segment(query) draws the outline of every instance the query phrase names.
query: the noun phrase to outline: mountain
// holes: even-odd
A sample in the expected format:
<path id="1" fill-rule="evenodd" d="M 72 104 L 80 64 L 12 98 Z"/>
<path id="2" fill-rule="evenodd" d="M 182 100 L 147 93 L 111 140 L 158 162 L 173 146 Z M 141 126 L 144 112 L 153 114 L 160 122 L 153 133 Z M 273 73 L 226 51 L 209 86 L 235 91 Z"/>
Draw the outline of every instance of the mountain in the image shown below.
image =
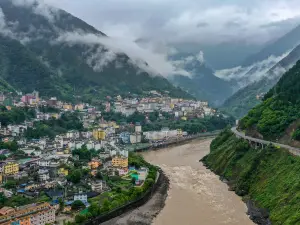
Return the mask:
<path id="1" fill-rule="evenodd" d="M 261 96 L 266 93 L 277 83 L 281 76 L 293 66 L 300 58 L 300 45 L 299 45 L 285 57 L 269 70 L 264 77 L 260 80 L 250 84 L 243 88 L 238 91 L 230 97 L 225 101 L 222 107 L 223 110 L 236 117 L 239 118 L 243 117 L 247 112 L 261 102 L 261 101 L 257 99 L 257 96 Z"/>
<path id="2" fill-rule="evenodd" d="M 200 50 L 205 54 L 205 58 L 206 62 L 209 62 L 209 66 L 217 70 L 220 70 L 226 68 L 230 68 L 235 67 L 242 64 L 247 57 L 254 54 L 260 50 L 262 46 L 254 44 L 250 44 L 245 41 L 239 41 L 235 40 L 231 42 L 230 41 L 224 42 L 217 44 L 183 43 L 177 44 L 173 46 L 181 53 L 198 54 Z M 230 57 L 226 56 L 230 55 Z"/>
<path id="3" fill-rule="evenodd" d="M 180 65 L 181 68 L 183 68 L 191 74 L 188 76 L 176 75 L 170 78 L 171 82 L 175 85 L 180 87 L 185 90 L 189 93 L 197 98 L 202 100 L 206 100 L 215 105 L 220 105 L 228 97 L 232 94 L 232 89 L 230 83 L 219 78 L 214 75 L 214 71 L 205 63 L 202 51 L 198 55 L 182 55 L 175 62 Z"/>
<path id="4" fill-rule="evenodd" d="M 254 108 L 240 121 L 239 128 L 245 130 L 250 135 L 269 140 L 279 140 L 284 143 L 292 144 L 296 141 L 300 140 L 300 68 L 300 61 L 298 61 L 296 65 L 286 72 L 278 82 L 265 96 L 263 102 Z"/>
<path id="5" fill-rule="evenodd" d="M 279 56 L 292 49 L 296 47 L 300 42 L 300 25 L 295 28 L 280 38 L 266 46 L 262 50 L 257 53 L 252 55 L 246 59 L 242 65 L 244 67 L 250 66 L 251 65 L 257 62 L 259 62 L 266 59 L 273 55 L 274 56 Z"/>
<path id="6" fill-rule="evenodd" d="M 130 92 L 140 94 L 145 91 L 156 90 L 162 92 L 168 92 L 171 96 L 191 98 L 191 96 L 179 88 L 174 87 L 169 81 L 161 76 L 147 72 L 147 62 L 137 62 L 121 52 L 112 49 L 104 42 L 114 42 L 108 36 L 81 20 L 62 10 L 51 7 L 37 1 L 0 0 L 0 45 L 2 50 L 0 54 L 1 70 L 1 77 L 16 89 L 26 92 L 37 90 L 43 95 L 48 96 L 56 95 L 65 99 L 71 99 L 75 96 L 89 101 L 98 98 L 102 98 L 108 95 L 122 94 Z"/>

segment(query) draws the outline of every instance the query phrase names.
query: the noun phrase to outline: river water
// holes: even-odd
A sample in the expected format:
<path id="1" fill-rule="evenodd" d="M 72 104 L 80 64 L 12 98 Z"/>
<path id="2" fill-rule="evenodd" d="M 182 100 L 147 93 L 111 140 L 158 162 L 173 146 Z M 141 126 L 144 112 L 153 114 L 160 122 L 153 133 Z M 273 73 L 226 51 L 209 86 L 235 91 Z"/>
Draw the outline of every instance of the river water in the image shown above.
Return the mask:
<path id="1" fill-rule="evenodd" d="M 238 196 L 233 192 L 228 191 L 228 186 L 219 180 L 218 176 L 206 169 L 199 161 L 202 157 L 209 153 L 209 147 L 211 140 L 198 140 L 181 146 L 173 147 L 161 150 L 144 153 L 145 159 L 151 163 L 160 166 L 166 173 L 170 180 L 170 188 L 165 206 L 154 220 L 153 225 L 222 225 L 226 224 L 235 225 L 253 225 L 254 223 L 250 220 L 246 214 L 246 206 Z"/>

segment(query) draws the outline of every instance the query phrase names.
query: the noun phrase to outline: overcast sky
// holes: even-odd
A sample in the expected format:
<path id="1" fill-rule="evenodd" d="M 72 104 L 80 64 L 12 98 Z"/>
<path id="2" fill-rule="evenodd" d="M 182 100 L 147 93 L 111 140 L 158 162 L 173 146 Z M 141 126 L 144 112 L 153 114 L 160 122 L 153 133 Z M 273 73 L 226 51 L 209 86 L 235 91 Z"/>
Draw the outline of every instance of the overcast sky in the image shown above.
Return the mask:
<path id="1" fill-rule="evenodd" d="M 42 0 L 47 3 L 63 9 L 86 21 L 110 36 L 121 37 L 125 37 L 132 40 L 139 38 L 143 38 L 170 43 L 191 43 L 212 44 L 229 41 L 244 41 L 253 44 L 261 44 L 285 33 L 297 24 L 300 14 L 300 0 L 253 0 L 249 1 L 239 0 L 186 0 L 182 1 L 174 0 Z"/>

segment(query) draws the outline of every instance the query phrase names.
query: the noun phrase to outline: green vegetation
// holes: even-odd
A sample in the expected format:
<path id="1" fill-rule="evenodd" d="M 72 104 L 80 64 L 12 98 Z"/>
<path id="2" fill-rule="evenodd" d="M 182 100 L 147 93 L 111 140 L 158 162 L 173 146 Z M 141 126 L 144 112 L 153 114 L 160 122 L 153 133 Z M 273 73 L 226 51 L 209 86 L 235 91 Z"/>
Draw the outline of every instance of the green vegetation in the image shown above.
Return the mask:
<path id="1" fill-rule="evenodd" d="M 300 128 L 297 128 L 292 134 L 292 138 L 295 140 L 300 141 Z"/>
<path id="2" fill-rule="evenodd" d="M 0 207 L 6 206 L 15 207 L 21 206 L 37 202 L 46 202 L 51 200 L 42 192 L 38 197 L 32 199 L 30 198 L 25 197 L 18 195 L 14 195 L 10 198 L 4 197 L 6 196 L 2 193 L 0 193 Z"/>
<path id="3" fill-rule="evenodd" d="M 80 161 L 89 161 L 94 157 L 98 156 L 99 152 L 94 149 L 88 150 L 85 144 L 84 146 L 81 147 L 83 148 L 73 150 L 72 153 L 72 155 L 76 155 L 78 156 Z"/>
<path id="4" fill-rule="evenodd" d="M 104 98 L 108 95 L 131 93 L 141 94 L 145 91 L 149 91 L 154 89 L 163 93 L 169 92 L 171 96 L 193 98 L 189 94 L 174 86 L 161 76 L 154 76 L 136 67 L 128 56 L 123 54 L 117 54 L 115 60 L 102 67 L 97 69 L 97 63 L 98 57 L 105 57 L 106 51 L 100 46 L 96 44 L 94 46 L 78 44 L 71 45 L 67 45 L 60 43 L 53 44 L 53 40 L 57 38 L 60 34 L 57 30 L 64 32 L 70 32 L 76 30 L 82 30 L 88 34 L 104 35 L 104 34 L 77 18 L 63 11 L 60 12 L 60 17 L 62 22 L 57 21 L 55 26 L 41 15 L 38 15 L 25 7 L 17 7 L 8 0 L 0 2 L 0 6 L 6 18 L 19 24 L 18 28 L 14 31 L 16 35 L 29 31 L 28 26 L 38 31 L 41 26 L 44 30 L 38 33 L 32 32 L 28 32 L 28 36 L 32 41 L 24 45 L 17 40 L 0 35 L 0 77 L 3 78 L 3 82 L 0 81 L 0 90 L 10 91 L 15 89 L 20 90 L 26 93 L 31 92 L 36 89 L 44 96 L 50 97 L 55 96 L 65 100 L 71 101 L 80 98 L 84 101 L 97 101 L 99 97 Z M 39 36 L 38 40 L 34 37 Z"/>
<path id="5" fill-rule="evenodd" d="M 267 81 L 266 80 L 262 80 L 249 85 L 241 89 L 234 94 L 225 101 L 221 108 L 221 110 L 222 110 L 231 115 L 232 115 L 237 118 L 241 118 L 247 114 L 250 110 L 261 102 L 262 101 L 256 100 L 256 96 L 262 93 L 264 93 L 271 89 L 274 84 L 274 83 L 266 85 L 265 85 Z"/>
<path id="6" fill-rule="evenodd" d="M 211 143 L 211 153 L 207 156 L 203 158 L 203 162 L 218 175 L 227 179 L 237 194 L 244 196 L 244 199 L 252 199 L 258 207 L 266 209 L 270 212 L 270 218 L 273 225 L 294 225 L 300 223 L 299 201 L 300 195 L 300 158 L 292 155 L 285 150 L 270 146 L 264 149 L 254 149 L 249 146 L 248 142 L 238 139 L 229 131 L 224 131 Z"/>
<path id="7" fill-rule="evenodd" d="M 75 223 L 68 223 L 71 224 L 81 224 L 88 219 L 107 213 L 119 207 L 127 204 L 142 197 L 152 186 L 156 179 L 157 171 L 156 167 L 146 162 L 141 156 L 134 153 L 130 153 L 129 158 L 129 165 L 136 166 L 136 168 L 142 167 L 146 167 L 149 169 L 149 173 L 143 185 L 138 187 L 134 186 L 131 179 L 125 179 L 118 176 L 111 177 L 105 176 L 103 177 L 112 190 L 102 194 L 94 198 L 89 199 L 90 206 L 87 211 L 85 209 L 83 212 L 75 216 Z"/>
<path id="8" fill-rule="evenodd" d="M 85 208 L 85 206 L 83 202 L 79 200 L 77 200 L 73 202 L 71 206 L 72 210 L 78 210 L 84 208 Z"/>
<path id="9" fill-rule="evenodd" d="M 143 131 L 150 131 L 159 130 L 165 127 L 172 129 L 181 129 L 188 132 L 190 134 L 195 134 L 207 131 L 211 131 L 223 129 L 229 125 L 233 125 L 235 120 L 232 116 L 227 117 L 223 116 L 224 115 L 201 118 L 188 119 L 187 121 L 181 120 L 175 120 L 174 116 L 167 113 L 162 113 L 163 119 L 159 119 L 159 112 L 149 113 L 148 117 L 151 122 L 146 124 L 145 118 L 146 119 L 144 114 L 137 112 L 128 117 L 124 116 L 120 113 L 109 112 L 102 115 L 105 120 L 110 120 L 115 121 L 119 123 L 123 122 L 132 123 L 140 122 L 143 126 Z"/>
<path id="10" fill-rule="evenodd" d="M 219 130 L 223 129 L 230 125 L 234 124 L 234 120 L 231 116 L 226 118 L 223 116 L 211 116 L 213 117 L 197 118 L 185 121 L 183 120 L 173 121 L 175 120 L 164 120 L 156 122 L 150 124 L 146 124 L 143 126 L 143 130 L 146 131 L 159 130 L 164 127 L 167 127 L 171 129 L 182 129 L 183 131 L 187 131 L 190 134 L 195 134 L 209 131 Z"/>
<path id="11" fill-rule="evenodd" d="M 65 113 L 58 119 L 52 118 L 49 120 L 35 122 L 33 128 L 28 128 L 26 132 L 25 133 L 25 137 L 29 139 L 37 139 L 41 137 L 47 136 L 53 139 L 57 134 L 65 133 L 69 130 L 75 130 L 82 131 L 83 129 L 83 125 L 81 121 L 79 119 L 77 113 Z"/>
<path id="12" fill-rule="evenodd" d="M 70 181 L 75 184 L 77 184 L 81 181 L 82 175 L 83 174 L 81 169 L 75 169 L 71 170 L 69 175 L 66 177 L 68 181 Z"/>
<path id="13" fill-rule="evenodd" d="M 18 149 L 18 145 L 16 141 L 12 141 L 4 142 L 0 141 L 0 149 L 7 149 L 11 151 L 12 152 L 16 152 Z"/>
<path id="14" fill-rule="evenodd" d="M 282 77 L 274 88 L 273 88 L 265 95 L 264 102 L 259 105 L 250 111 L 247 116 L 242 119 L 240 123 L 240 128 L 248 130 L 254 129 L 263 135 L 264 139 L 276 139 L 281 137 L 284 131 L 288 128 L 290 124 L 297 120 L 300 116 L 300 72 L 299 74 L 300 66 L 300 62 L 296 62 L 298 63 Z"/>
<path id="15" fill-rule="evenodd" d="M 23 122 L 27 119 L 31 119 L 35 117 L 35 110 L 31 108 L 26 107 L 22 108 L 16 107 L 12 107 L 11 110 L 7 110 L 7 109 L 4 105 L 0 106 L 0 121 L 2 126 L 6 126 L 10 124 L 19 124 Z"/>

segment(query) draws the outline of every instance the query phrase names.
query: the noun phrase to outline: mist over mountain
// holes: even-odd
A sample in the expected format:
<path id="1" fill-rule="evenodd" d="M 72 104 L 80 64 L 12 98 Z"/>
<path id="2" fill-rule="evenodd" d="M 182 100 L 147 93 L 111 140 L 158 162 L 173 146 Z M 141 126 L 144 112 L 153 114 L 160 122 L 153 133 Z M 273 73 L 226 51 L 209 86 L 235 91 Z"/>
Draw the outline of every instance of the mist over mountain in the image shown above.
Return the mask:
<path id="1" fill-rule="evenodd" d="M 225 101 L 222 107 L 222 109 L 238 118 L 240 118 L 247 114 L 248 111 L 261 102 L 257 99 L 257 95 L 261 97 L 266 93 L 278 82 L 282 75 L 295 65 L 298 60 L 300 60 L 300 45 L 299 45 L 294 49 L 285 57 L 281 60 L 275 65 L 259 80 L 251 83 L 238 91 Z"/>
<path id="2" fill-rule="evenodd" d="M 190 74 L 189 76 L 175 75 L 169 78 L 175 85 L 181 87 L 189 93 L 196 97 L 196 98 L 209 101 L 212 105 L 220 105 L 228 97 L 232 94 L 232 88 L 230 82 L 221 79 L 215 76 L 213 69 L 208 66 L 205 61 L 203 52 L 201 50 L 200 53 L 194 55 L 182 54 L 175 56 L 174 64 L 180 67 L 185 69 Z"/>
<path id="3" fill-rule="evenodd" d="M 296 47 L 300 42 L 300 25 L 299 25 L 293 29 L 289 32 L 280 38 L 272 42 L 255 54 L 252 55 L 247 58 L 242 64 L 243 67 L 246 67 L 258 62 L 262 61 L 271 56 L 277 57 L 282 55 L 286 53 L 287 51 L 292 49 Z"/>
<path id="4" fill-rule="evenodd" d="M 23 91 L 38 90 L 43 94 L 47 95 L 51 93 L 62 97 L 69 98 L 76 95 L 86 99 L 130 92 L 135 93 L 140 93 L 151 90 L 157 90 L 163 92 L 168 91 L 172 96 L 185 97 L 192 97 L 185 92 L 171 84 L 156 71 L 152 70 L 143 60 L 129 56 L 116 47 L 118 43 L 93 27 L 83 21 L 64 11 L 44 4 L 38 1 L 2 0 L 0 4 L 0 44 L 4 47 L 9 43 L 12 49 L 19 49 L 23 56 L 17 54 L 13 57 L 30 58 L 27 62 L 17 66 L 19 73 L 12 73 L 12 55 L 7 51 L 2 51 L 1 61 L 4 66 L 0 75 L 8 80 L 15 88 Z M 29 67 L 33 64 L 39 70 Z M 24 66 L 27 72 L 23 71 Z"/>

